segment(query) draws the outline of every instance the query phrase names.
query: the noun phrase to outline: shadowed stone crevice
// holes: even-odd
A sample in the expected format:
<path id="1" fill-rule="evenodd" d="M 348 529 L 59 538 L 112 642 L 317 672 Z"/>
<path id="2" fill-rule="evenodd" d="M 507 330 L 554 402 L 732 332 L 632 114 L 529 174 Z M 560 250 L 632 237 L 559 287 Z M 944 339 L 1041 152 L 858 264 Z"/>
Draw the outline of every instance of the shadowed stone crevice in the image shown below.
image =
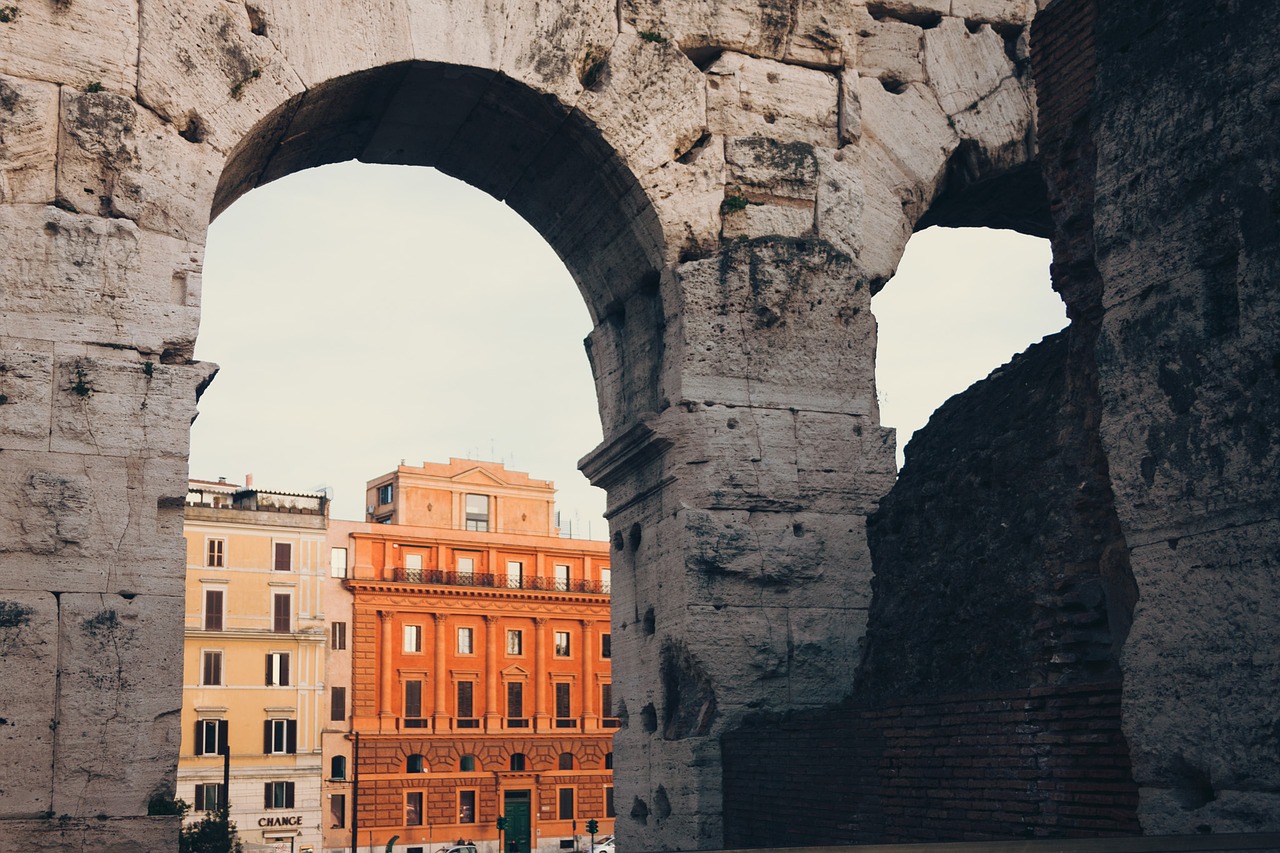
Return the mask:
<path id="1" fill-rule="evenodd" d="M 717 708 L 716 696 L 709 676 L 687 647 L 679 641 L 669 640 L 663 644 L 661 669 L 663 689 L 663 738 L 667 740 L 680 740 L 684 738 L 705 736 L 710 730 L 715 719 Z M 667 800 L 664 790 L 661 801 Z M 665 810 L 670 814 L 669 804 Z"/>

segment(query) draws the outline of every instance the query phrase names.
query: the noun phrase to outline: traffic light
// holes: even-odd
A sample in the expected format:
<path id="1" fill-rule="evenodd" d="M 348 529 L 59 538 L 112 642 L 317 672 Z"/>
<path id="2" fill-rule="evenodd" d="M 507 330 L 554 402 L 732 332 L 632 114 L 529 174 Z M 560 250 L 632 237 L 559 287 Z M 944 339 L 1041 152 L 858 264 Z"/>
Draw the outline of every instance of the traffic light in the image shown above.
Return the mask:
<path id="1" fill-rule="evenodd" d="M 597 833 L 599 826 L 598 821 L 594 819 L 589 819 L 586 823 L 586 829 L 589 834 L 594 835 Z"/>
<path id="2" fill-rule="evenodd" d="M 499 816 L 496 821 L 496 828 L 500 831 L 504 831 L 507 827 L 507 818 L 504 816 Z"/>

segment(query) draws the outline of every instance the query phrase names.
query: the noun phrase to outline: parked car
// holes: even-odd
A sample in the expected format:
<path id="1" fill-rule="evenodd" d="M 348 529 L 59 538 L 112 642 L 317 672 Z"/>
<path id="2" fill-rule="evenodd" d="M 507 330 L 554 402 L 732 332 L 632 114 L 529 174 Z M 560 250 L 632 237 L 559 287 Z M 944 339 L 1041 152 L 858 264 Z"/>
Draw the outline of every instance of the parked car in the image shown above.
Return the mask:
<path id="1" fill-rule="evenodd" d="M 616 853 L 614 835 L 608 835 L 600 837 L 596 840 L 594 845 L 589 845 L 591 848 L 589 853 Z"/>

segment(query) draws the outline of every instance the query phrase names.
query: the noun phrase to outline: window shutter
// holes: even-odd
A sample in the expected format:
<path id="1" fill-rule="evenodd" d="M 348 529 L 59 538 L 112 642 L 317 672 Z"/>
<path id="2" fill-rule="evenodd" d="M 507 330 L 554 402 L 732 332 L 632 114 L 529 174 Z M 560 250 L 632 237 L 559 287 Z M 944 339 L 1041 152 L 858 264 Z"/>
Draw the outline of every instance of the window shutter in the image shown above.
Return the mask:
<path id="1" fill-rule="evenodd" d="M 219 751 L 219 755 L 229 755 L 229 720 L 219 720 L 217 724 L 218 731 Z"/>
<path id="2" fill-rule="evenodd" d="M 274 570 L 281 571 L 286 571 L 291 570 L 291 555 L 292 549 L 290 543 L 277 542 L 274 547 L 275 548 L 274 559 Z"/>
<path id="3" fill-rule="evenodd" d="M 271 736 L 272 734 L 272 721 L 268 719 L 264 721 L 264 737 L 263 746 L 264 754 L 271 754 L 272 750 Z"/>
<path id="4" fill-rule="evenodd" d="M 287 732 L 287 747 L 286 751 L 290 754 L 297 754 L 297 720 L 288 720 L 286 724 Z M 292 806 L 292 783 L 290 783 L 290 806 Z"/>
<path id="5" fill-rule="evenodd" d="M 290 781 L 285 783 L 286 787 L 286 808 L 293 808 L 294 806 L 295 783 Z"/>
<path id="6" fill-rule="evenodd" d="M 195 749 L 194 754 L 199 756 L 204 754 L 204 739 L 203 734 L 204 724 L 202 720 L 197 720 L 195 724 Z"/>
<path id="7" fill-rule="evenodd" d="M 264 809 L 270 809 L 273 807 L 273 783 L 267 781 L 264 785 Z"/>
<path id="8" fill-rule="evenodd" d="M 283 686 L 289 686 L 290 682 L 290 656 L 287 652 L 281 655 L 281 679 L 280 684 Z"/>
<path id="9" fill-rule="evenodd" d="M 271 653 L 266 654 L 266 667 L 265 680 L 264 684 L 267 686 L 272 686 L 272 671 L 273 657 Z"/>

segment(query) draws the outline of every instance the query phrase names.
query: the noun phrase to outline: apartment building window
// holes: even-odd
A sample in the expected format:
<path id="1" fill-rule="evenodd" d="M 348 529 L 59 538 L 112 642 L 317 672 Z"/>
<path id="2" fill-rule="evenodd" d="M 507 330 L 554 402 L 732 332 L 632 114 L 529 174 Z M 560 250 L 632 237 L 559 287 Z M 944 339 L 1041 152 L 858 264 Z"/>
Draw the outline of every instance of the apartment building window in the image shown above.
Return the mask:
<path id="1" fill-rule="evenodd" d="M 604 765 L 604 769 L 613 769 L 613 752 L 609 752 L 605 754 Z"/>
<path id="2" fill-rule="evenodd" d="M 223 631 L 224 602 L 224 591 L 220 589 L 205 589 L 204 604 L 204 631 Z"/>
<path id="3" fill-rule="evenodd" d="M 422 705 L 422 692 L 423 682 L 417 679 L 404 681 L 404 724 L 406 728 L 427 728 L 427 720 L 423 718 Z"/>
<path id="4" fill-rule="evenodd" d="M 489 499 L 487 495 L 466 494 L 465 499 L 465 529 L 471 531 L 487 532 L 489 528 Z"/>
<path id="5" fill-rule="evenodd" d="M 509 629 L 506 633 L 506 654 L 516 656 L 523 654 L 523 634 L 522 630 L 514 629 Z"/>
<path id="6" fill-rule="evenodd" d="M 570 633 L 567 631 L 556 631 L 554 634 L 554 653 L 555 657 L 565 658 L 570 657 Z"/>
<path id="7" fill-rule="evenodd" d="M 557 818 L 560 820 L 573 820 L 575 816 L 574 811 L 574 789 L 569 787 L 562 787 L 557 790 Z"/>
<path id="8" fill-rule="evenodd" d="M 564 564 L 556 564 L 554 568 L 555 589 L 561 591 L 568 591 L 570 588 L 570 575 L 571 569 L 570 565 Z"/>
<path id="9" fill-rule="evenodd" d="M 335 722 L 343 722 L 346 718 L 346 690 L 345 686 L 331 686 L 330 721 Z"/>
<path id="10" fill-rule="evenodd" d="M 330 798 L 330 806 L 331 828 L 341 829 L 346 827 L 346 794 L 333 794 Z"/>
<path id="11" fill-rule="evenodd" d="M 225 802 L 223 787 L 220 783 L 204 783 L 195 785 L 195 798 L 194 810 L 199 811 L 218 811 L 224 806 Z"/>
<path id="12" fill-rule="evenodd" d="M 514 589 L 519 589 L 523 587 L 523 562 L 519 561 L 507 561 L 507 588 Z"/>
<path id="13" fill-rule="evenodd" d="M 507 726 L 513 728 L 523 728 L 528 727 L 528 722 L 523 713 L 523 682 L 507 682 Z"/>
<path id="14" fill-rule="evenodd" d="M 600 654 L 602 659 L 611 659 L 611 634 L 605 633 L 600 635 L 601 643 L 601 652 Z"/>
<path id="15" fill-rule="evenodd" d="M 419 625 L 405 625 L 403 629 L 404 640 L 403 647 L 404 652 L 409 653 L 420 653 L 422 650 L 422 640 L 423 628 Z"/>
<path id="16" fill-rule="evenodd" d="M 201 684 L 207 686 L 218 686 L 222 684 L 222 671 L 223 653 L 219 651 L 213 651 L 205 650 L 202 655 L 202 675 Z"/>
<path id="17" fill-rule="evenodd" d="M 459 772 L 476 772 L 477 766 L 476 756 L 472 754 L 462 755 L 459 761 Z"/>
<path id="18" fill-rule="evenodd" d="M 509 763 L 509 769 L 514 772 L 524 772 L 527 768 L 527 758 L 525 754 L 521 753 L 514 753 L 510 756 Z"/>
<path id="19" fill-rule="evenodd" d="M 207 541 L 207 553 L 206 566 L 211 567 L 224 567 L 225 545 L 225 540 L 220 538 L 212 538 Z"/>
<path id="20" fill-rule="evenodd" d="M 380 507 L 391 503 L 394 497 L 394 483 L 389 483 L 381 485 L 377 489 L 377 502 Z"/>
<path id="21" fill-rule="evenodd" d="M 273 598 L 273 633 L 291 633 L 292 621 L 291 593 L 274 593 Z"/>
<path id="22" fill-rule="evenodd" d="M 611 569 L 605 568 L 601 570 L 601 592 L 606 593 L 606 594 L 611 592 Z"/>
<path id="23" fill-rule="evenodd" d="M 619 722 L 615 717 L 613 708 L 611 683 L 605 683 L 600 685 L 600 714 L 603 719 L 602 725 L 605 727 L 618 727 Z"/>
<path id="24" fill-rule="evenodd" d="M 334 780 L 345 780 L 346 776 L 347 758 L 342 755 L 338 755 L 331 758 L 331 767 L 330 778 Z"/>
<path id="25" fill-rule="evenodd" d="M 274 542 L 274 560 L 273 567 L 275 571 L 290 571 L 293 567 L 292 553 L 293 553 L 292 543 L 286 542 Z"/>
<path id="26" fill-rule="evenodd" d="M 407 756 L 406 761 L 406 768 L 405 772 L 411 774 L 420 774 L 426 772 L 427 766 L 423 755 L 414 753 Z"/>
<path id="27" fill-rule="evenodd" d="M 265 782 L 264 803 L 264 809 L 279 809 L 294 808 L 295 783 L 288 781 Z"/>
<path id="28" fill-rule="evenodd" d="M 572 752 L 564 752 L 559 755 L 558 768 L 560 770 L 574 770 L 574 757 Z"/>
<path id="29" fill-rule="evenodd" d="M 476 823 L 476 810 L 477 790 L 464 789 L 459 791 L 459 823 Z"/>
<path id="30" fill-rule="evenodd" d="M 266 678 L 265 685 L 270 686 L 288 686 L 290 682 L 290 653 L 272 652 L 266 655 Z"/>
<path id="31" fill-rule="evenodd" d="M 423 792 L 418 791 L 406 793 L 405 822 L 405 826 L 421 826 L 423 823 Z"/>
<path id="32" fill-rule="evenodd" d="M 457 653 L 462 654 L 469 655 L 474 653 L 474 632 L 473 628 L 467 627 L 460 627 L 457 631 Z"/>
<path id="33" fill-rule="evenodd" d="M 423 576 L 422 572 L 423 566 L 423 555 L 419 553 L 406 553 L 404 556 L 404 571 L 405 579 L 409 581 L 418 583 L 422 582 Z"/>
<path id="34" fill-rule="evenodd" d="M 331 649 L 336 650 L 342 650 L 346 649 L 347 639 L 347 624 L 344 622 L 335 622 L 331 624 Z"/>
<path id="35" fill-rule="evenodd" d="M 201 719 L 196 721 L 195 740 L 195 755 L 221 755 L 226 753 L 229 726 L 228 721 L 224 719 Z"/>
<path id="36" fill-rule="evenodd" d="M 456 722 L 457 728 L 479 728 L 479 722 L 474 713 L 474 683 L 470 681 L 459 681 L 456 686 Z"/>
<path id="37" fill-rule="evenodd" d="M 612 818 L 616 817 L 614 805 L 614 789 L 612 785 L 604 787 L 605 817 Z"/>
<path id="38" fill-rule="evenodd" d="M 346 578 L 348 567 L 348 552 L 346 547 L 332 547 L 330 561 L 331 565 L 331 577 L 338 578 Z"/>
<path id="39" fill-rule="evenodd" d="M 572 684 L 562 682 L 554 684 L 556 728 L 569 728 L 576 727 L 577 721 L 571 717 L 571 696 Z"/>
<path id="40" fill-rule="evenodd" d="M 266 719 L 264 723 L 264 754 L 297 754 L 297 721 L 290 719 Z"/>
<path id="41" fill-rule="evenodd" d="M 474 581 L 476 559 L 471 556 L 456 556 L 456 567 L 457 583 L 461 585 L 472 585 Z"/>

